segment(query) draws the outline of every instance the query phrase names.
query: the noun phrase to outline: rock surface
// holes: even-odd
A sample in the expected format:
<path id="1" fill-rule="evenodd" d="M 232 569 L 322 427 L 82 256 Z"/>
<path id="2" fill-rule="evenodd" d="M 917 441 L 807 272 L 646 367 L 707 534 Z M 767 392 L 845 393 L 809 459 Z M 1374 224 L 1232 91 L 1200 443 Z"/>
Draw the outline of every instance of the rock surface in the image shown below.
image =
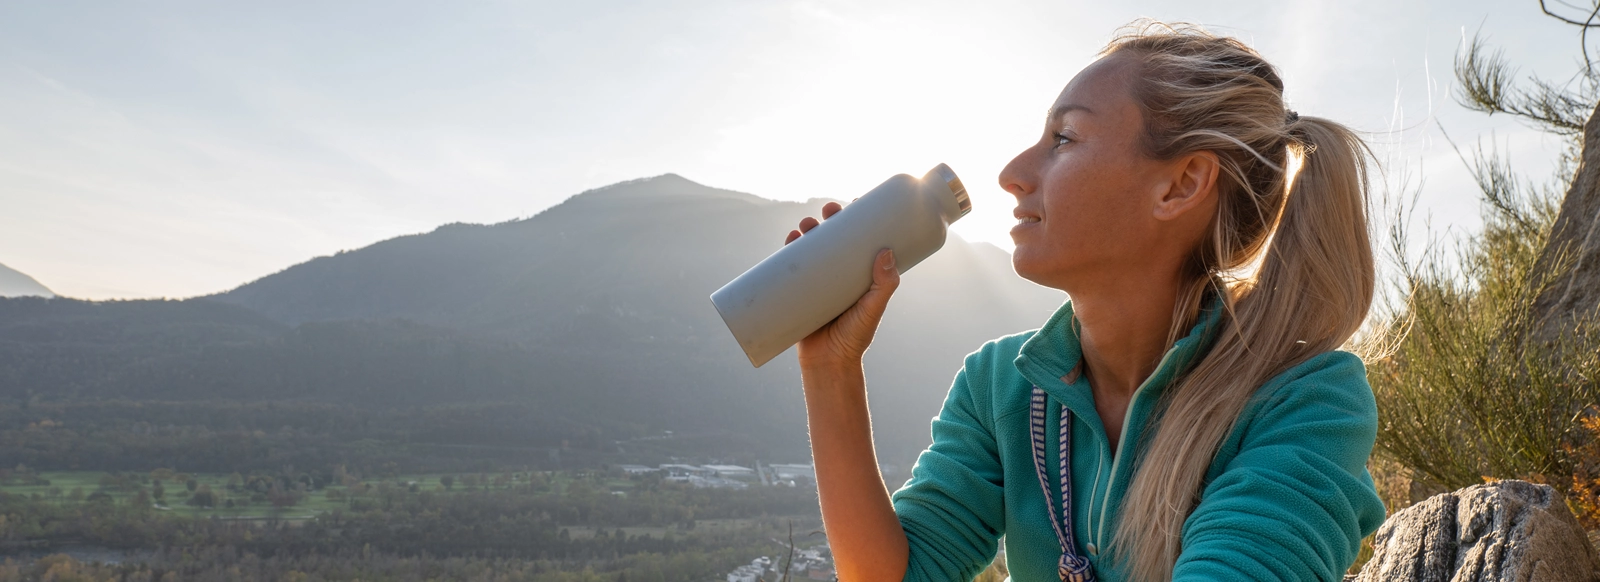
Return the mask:
<path id="1" fill-rule="evenodd" d="M 1395 581 L 1439 582 L 1506 581 L 1573 582 L 1600 580 L 1600 562 L 1586 535 L 1558 492 L 1547 486 L 1508 479 L 1437 495 L 1394 514 L 1379 528 L 1374 539 L 1374 555 L 1358 574 L 1345 579 L 1360 582 Z"/>
<path id="2" fill-rule="evenodd" d="M 1584 126 L 1580 159 L 1569 190 L 1564 197 L 1545 249 L 1541 253 L 1537 269 L 1546 272 L 1564 255 L 1573 263 L 1550 284 L 1535 301 L 1532 315 L 1541 325 L 1535 332 L 1538 339 L 1553 342 L 1565 335 L 1578 320 L 1600 314 L 1600 114 L 1591 114 Z"/>

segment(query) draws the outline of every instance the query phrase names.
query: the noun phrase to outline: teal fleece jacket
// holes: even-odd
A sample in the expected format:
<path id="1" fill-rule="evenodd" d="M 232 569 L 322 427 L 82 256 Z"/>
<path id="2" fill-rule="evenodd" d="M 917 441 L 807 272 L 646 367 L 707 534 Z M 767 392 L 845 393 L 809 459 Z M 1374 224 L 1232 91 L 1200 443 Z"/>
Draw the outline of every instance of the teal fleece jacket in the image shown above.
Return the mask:
<path id="1" fill-rule="evenodd" d="M 1123 566 L 1108 552 L 1121 502 L 1136 465 L 1127 453 L 1139 443 L 1160 393 L 1207 350 L 1222 324 L 1220 301 L 1213 299 L 1189 335 L 1176 342 L 1131 400 L 1115 456 L 1096 410 L 1088 381 L 1072 373 L 1081 358 L 1069 301 L 1040 329 L 994 340 L 967 357 L 932 428 L 933 443 L 918 459 L 910 480 L 893 495 L 893 505 L 909 541 L 910 555 L 905 581 L 970 581 L 995 556 L 998 538 L 1005 537 L 1007 564 L 1014 581 L 1058 581 L 1055 568 L 1061 553 L 1031 457 L 1028 408 L 1033 385 L 1049 395 L 1047 453 L 1051 491 L 1058 491 L 1056 422 L 1062 407 L 1073 416 L 1071 463 L 1074 530 L 1080 554 L 1088 557 L 1100 582 L 1127 580 Z M 1195 508 L 1182 527 L 1182 550 L 1172 580 L 1339 580 L 1356 557 L 1361 539 L 1379 527 L 1386 514 L 1366 467 L 1377 429 L 1376 405 L 1360 359 L 1343 351 L 1321 353 L 1261 385 L 1212 461 Z"/>

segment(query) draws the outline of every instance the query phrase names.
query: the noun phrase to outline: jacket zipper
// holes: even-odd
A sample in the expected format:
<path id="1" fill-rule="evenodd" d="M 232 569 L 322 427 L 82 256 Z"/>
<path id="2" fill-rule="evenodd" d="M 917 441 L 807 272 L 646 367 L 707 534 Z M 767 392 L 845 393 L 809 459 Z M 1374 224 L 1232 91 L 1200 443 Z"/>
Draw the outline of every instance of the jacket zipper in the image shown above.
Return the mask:
<path id="1" fill-rule="evenodd" d="M 1100 510 L 1096 522 L 1098 526 L 1093 536 L 1098 549 L 1104 546 L 1104 525 L 1105 515 L 1108 507 L 1111 482 L 1115 480 L 1118 474 L 1118 467 L 1125 457 L 1124 446 L 1128 440 L 1128 428 L 1135 405 L 1140 395 L 1167 364 L 1168 360 L 1176 350 L 1176 347 L 1168 350 L 1150 376 L 1135 391 L 1130 400 L 1125 414 L 1122 435 L 1117 445 L 1112 467 L 1110 478 L 1107 483 L 1107 495 L 1102 499 Z M 1097 470 L 1097 486 L 1098 484 L 1098 468 Z"/>
<path id="2" fill-rule="evenodd" d="M 1104 455 L 1099 455 L 1097 460 L 1096 475 L 1091 492 L 1090 500 L 1091 504 L 1091 508 L 1090 517 L 1091 521 L 1089 530 L 1092 530 L 1093 524 L 1093 513 L 1092 509 L 1093 500 L 1097 498 L 1102 472 Z M 1108 487 L 1109 490 L 1109 482 Z"/>

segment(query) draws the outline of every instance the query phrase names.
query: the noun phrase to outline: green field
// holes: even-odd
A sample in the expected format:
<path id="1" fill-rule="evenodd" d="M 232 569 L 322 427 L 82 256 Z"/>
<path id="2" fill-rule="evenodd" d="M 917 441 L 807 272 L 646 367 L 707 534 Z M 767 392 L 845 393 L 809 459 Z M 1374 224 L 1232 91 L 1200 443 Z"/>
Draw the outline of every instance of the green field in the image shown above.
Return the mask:
<path id="1" fill-rule="evenodd" d="M 191 494 L 186 482 L 168 478 L 161 482 L 165 492 L 164 503 L 151 502 L 152 506 L 189 515 L 244 519 L 287 519 L 306 518 L 319 513 L 346 507 L 361 500 L 375 499 L 387 488 L 410 489 L 414 484 L 418 491 L 451 494 L 475 490 L 503 488 L 529 484 L 529 475 L 522 473 L 505 474 L 502 484 L 495 484 L 496 475 L 490 476 L 488 485 L 469 486 L 462 483 L 462 476 L 454 475 L 455 483 L 448 490 L 441 482 L 442 474 L 402 475 L 394 478 L 365 480 L 350 486 L 332 485 L 300 492 L 299 500 L 295 504 L 279 507 L 261 497 L 260 492 L 243 489 L 241 483 L 230 489 L 228 485 L 232 474 L 179 474 L 194 479 L 197 492 L 201 486 L 209 486 L 216 496 L 216 505 L 212 507 L 193 506 L 185 503 Z M 39 497 L 45 500 L 65 504 L 79 503 L 92 494 L 104 493 L 119 503 L 131 503 L 141 489 L 149 495 L 155 483 L 148 474 L 138 476 L 143 482 L 121 486 L 109 485 L 106 472 L 84 471 L 44 471 L 35 475 L 49 484 L 21 484 L 19 478 L 8 484 L 0 483 L 0 492 Z M 567 474 L 544 474 L 545 483 L 556 492 L 562 491 L 571 479 Z M 612 491 L 624 491 L 632 487 L 632 483 L 624 480 L 611 480 L 606 483 Z M 629 532 L 633 536 L 652 528 L 638 528 L 641 532 Z"/>

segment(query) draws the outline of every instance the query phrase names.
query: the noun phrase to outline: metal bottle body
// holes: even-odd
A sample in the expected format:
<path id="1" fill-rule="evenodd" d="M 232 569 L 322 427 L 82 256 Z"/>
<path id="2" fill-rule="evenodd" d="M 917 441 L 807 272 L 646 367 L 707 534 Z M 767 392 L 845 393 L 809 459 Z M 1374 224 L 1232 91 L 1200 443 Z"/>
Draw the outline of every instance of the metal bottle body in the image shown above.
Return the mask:
<path id="1" fill-rule="evenodd" d="M 941 248 L 946 238 L 948 225 L 971 209 L 963 186 L 943 163 L 921 179 L 904 174 L 893 176 L 801 237 L 788 244 L 711 295 L 712 302 L 754 366 L 759 367 L 850 308 L 870 288 L 873 263 L 878 252 L 886 247 L 894 252 L 898 272 L 905 272 Z"/>

